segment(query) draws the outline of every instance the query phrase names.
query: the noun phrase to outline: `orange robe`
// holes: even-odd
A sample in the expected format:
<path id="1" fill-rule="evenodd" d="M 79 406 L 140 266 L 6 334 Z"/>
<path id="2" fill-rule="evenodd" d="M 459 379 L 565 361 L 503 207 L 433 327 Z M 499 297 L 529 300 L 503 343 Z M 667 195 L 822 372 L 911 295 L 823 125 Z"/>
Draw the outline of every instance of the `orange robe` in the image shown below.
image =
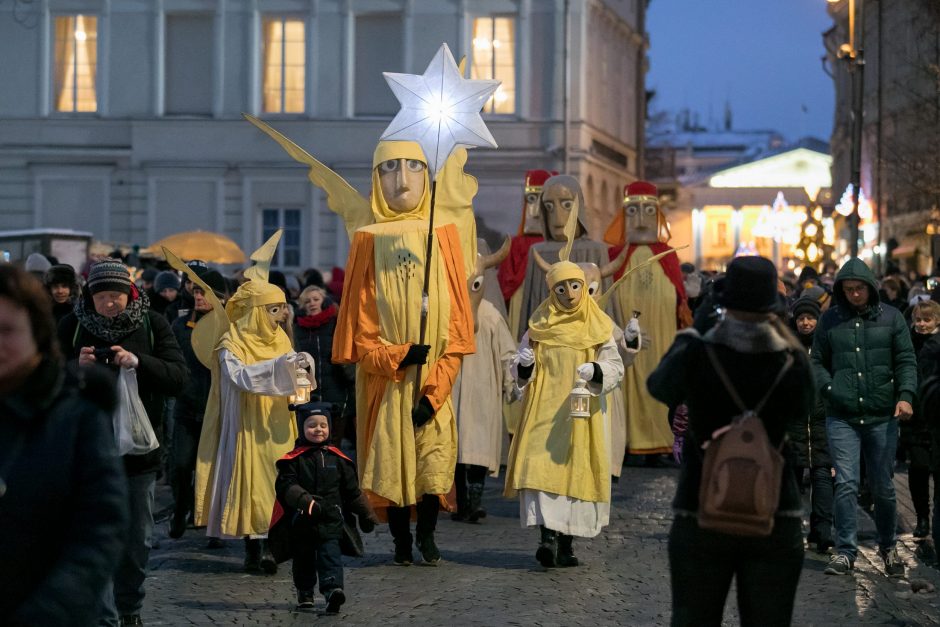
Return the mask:
<path id="1" fill-rule="evenodd" d="M 472 312 L 466 285 L 464 263 L 458 231 L 453 223 L 435 228 L 435 248 L 432 257 L 426 342 L 431 346 L 427 364 L 422 368 L 421 389 L 436 410 L 433 420 L 415 431 L 411 420 L 417 367 L 398 368 L 412 344 L 419 342 L 420 316 L 428 223 L 422 219 L 374 224 L 357 230 L 352 242 L 333 346 L 333 363 L 355 363 L 359 365 L 357 381 L 357 449 L 360 484 L 381 517 L 386 507 L 414 505 L 424 494 L 440 495 L 445 506 L 452 505 L 442 498 L 452 490 L 457 450 L 456 420 L 449 395 L 464 356 L 475 351 Z"/>

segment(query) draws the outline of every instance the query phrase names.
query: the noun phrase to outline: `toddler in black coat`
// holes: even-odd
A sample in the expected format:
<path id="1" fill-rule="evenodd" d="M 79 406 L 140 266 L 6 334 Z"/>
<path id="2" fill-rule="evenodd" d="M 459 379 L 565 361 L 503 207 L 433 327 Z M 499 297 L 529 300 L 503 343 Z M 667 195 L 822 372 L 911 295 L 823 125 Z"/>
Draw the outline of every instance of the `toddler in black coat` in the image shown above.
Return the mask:
<path id="1" fill-rule="evenodd" d="M 274 556 L 280 562 L 293 557 L 292 573 L 298 596 L 298 609 L 314 608 L 314 588 L 319 578 L 319 588 L 326 600 L 327 613 L 336 613 L 345 601 L 340 543 L 343 532 L 343 508 L 356 515 L 362 532 L 372 532 L 376 519 L 359 487 L 355 463 L 337 448 L 330 446 L 331 404 L 313 402 L 291 407 L 296 413 L 299 434 L 295 449 L 276 462 L 278 473 L 275 485 L 276 500 L 269 538 Z"/>

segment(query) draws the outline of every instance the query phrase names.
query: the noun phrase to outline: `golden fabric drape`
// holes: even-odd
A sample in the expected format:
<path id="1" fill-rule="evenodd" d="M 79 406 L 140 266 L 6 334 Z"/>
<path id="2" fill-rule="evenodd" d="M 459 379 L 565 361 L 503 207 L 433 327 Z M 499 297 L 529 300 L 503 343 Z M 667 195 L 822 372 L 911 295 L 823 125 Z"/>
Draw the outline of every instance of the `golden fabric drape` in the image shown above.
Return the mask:
<path id="1" fill-rule="evenodd" d="M 70 70 L 74 62 L 73 34 L 75 30 L 75 17 L 56 17 L 55 22 L 54 79 L 56 111 L 73 111 L 72 90 L 66 88 L 71 73 Z"/>
<path id="2" fill-rule="evenodd" d="M 263 34 L 263 65 L 262 69 L 263 101 L 263 112 L 281 112 L 281 84 L 283 80 L 281 58 L 281 42 L 284 36 L 283 27 L 283 22 L 281 18 L 266 18 L 262 26 Z"/>

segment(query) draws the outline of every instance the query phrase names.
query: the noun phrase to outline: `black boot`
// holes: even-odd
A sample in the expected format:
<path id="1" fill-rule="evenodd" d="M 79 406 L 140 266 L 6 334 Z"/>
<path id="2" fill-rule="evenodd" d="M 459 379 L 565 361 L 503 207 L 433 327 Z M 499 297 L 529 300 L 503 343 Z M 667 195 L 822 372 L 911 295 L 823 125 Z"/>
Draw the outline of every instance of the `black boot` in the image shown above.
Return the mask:
<path id="1" fill-rule="evenodd" d="M 396 565 L 407 566 L 413 564 L 412 545 L 413 540 L 410 530 L 410 508 L 389 507 L 387 510 L 387 515 L 389 530 L 393 538 L 395 547 L 394 562 Z"/>
<path id="2" fill-rule="evenodd" d="M 918 538 L 926 538 L 930 533 L 930 522 L 928 517 L 924 516 L 925 517 L 918 517 L 916 526 L 913 532 L 913 537 Z"/>
<path id="3" fill-rule="evenodd" d="M 556 532 L 547 528 L 543 525 L 540 525 L 540 543 L 536 553 L 536 558 L 543 567 L 550 568 L 555 567 L 558 551 L 557 535 Z"/>
<path id="4" fill-rule="evenodd" d="M 187 514 L 185 510 L 175 509 L 171 520 L 168 535 L 170 538 L 177 539 L 181 538 L 185 532 L 187 524 Z"/>
<path id="5" fill-rule="evenodd" d="M 441 562 L 441 555 L 434 540 L 434 533 L 441 502 L 436 495 L 424 495 L 417 505 L 416 542 L 425 564 L 435 566 Z"/>
<path id="6" fill-rule="evenodd" d="M 253 573 L 257 573 L 261 571 L 261 540 L 257 539 L 253 539 L 245 537 L 245 555 L 244 568 L 246 572 Z"/>
<path id="7" fill-rule="evenodd" d="M 468 510 L 467 519 L 471 522 L 476 522 L 480 519 L 485 518 L 487 512 L 481 507 L 484 485 L 481 483 L 471 483 L 468 487 Z"/>
<path id="8" fill-rule="evenodd" d="M 277 563 L 272 553 L 271 553 L 268 541 L 266 539 L 261 541 L 261 548 L 260 567 L 263 572 L 268 575 L 272 575 L 277 573 Z"/>
<path id="9" fill-rule="evenodd" d="M 558 534 L 558 550 L 557 563 L 559 567 L 571 567 L 578 566 L 579 562 L 573 553 L 573 537 L 570 535 Z"/>

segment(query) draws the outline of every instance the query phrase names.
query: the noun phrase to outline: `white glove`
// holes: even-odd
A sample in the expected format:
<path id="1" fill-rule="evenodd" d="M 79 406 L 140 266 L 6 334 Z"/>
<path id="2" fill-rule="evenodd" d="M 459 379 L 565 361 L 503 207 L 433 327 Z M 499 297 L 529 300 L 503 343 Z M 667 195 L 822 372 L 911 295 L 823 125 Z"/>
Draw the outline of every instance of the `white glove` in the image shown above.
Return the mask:
<path id="1" fill-rule="evenodd" d="M 637 318 L 631 318 L 624 329 L 623 333 L 625 341 L 630 342 L 634 341 L 640 334 L 640 326 Z"/>
<path id="2" fill-rule="evenodd" d="M 578 366 L 577 371 L 578 377 L 586 382 L 590 381 L 593 379 L 595 372 L 595 365 L 592 363 L 585 363 Z"/>
<path id="3" fill-rule="evenodd" d="M 311 370 L 314 364 L 314 360 L 310 354 L 306 352 L 299 352 L 294 355 L 293 363 L 299 368 Z"/>
<path id="4" fill-rule="evenodd" d="M 517 363 L 524 367 L 528 367 L 533 365 L 535 360 L 534 351 L 531 347 L 527 346 L 521 349 L 517 354 Z"/>

